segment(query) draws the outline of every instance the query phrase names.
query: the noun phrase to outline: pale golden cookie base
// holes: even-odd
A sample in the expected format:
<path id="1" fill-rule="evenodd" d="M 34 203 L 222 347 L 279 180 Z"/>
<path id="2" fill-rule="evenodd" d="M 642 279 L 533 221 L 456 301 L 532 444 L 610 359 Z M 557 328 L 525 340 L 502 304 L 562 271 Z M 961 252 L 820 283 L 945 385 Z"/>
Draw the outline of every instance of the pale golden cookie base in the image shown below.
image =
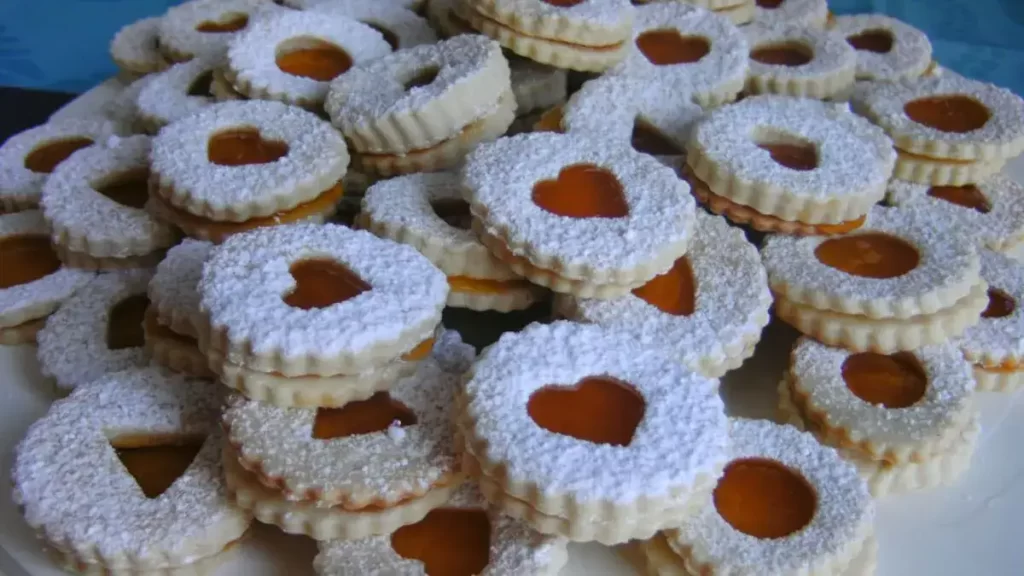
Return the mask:
<path id="1" fill-rule="evenodd" d="M 262 87 L 255 85 L 247 74 L 241 74 L 226 65 L 222 71 L 224 82 L 231 86 L 234 93 L 233 98 L 226 93 L 225 86 L 218 87 L 219 91 L 230 99 L 246 99 L 279 101 L 291 105 L 304 108 L 315 113 L 322 113 L 323 99 L 315 100 L 303 97 L 296 97 L 286 91 L 273 89 L 268 83 Z M 211 81 L 211 92 L 213 92 L 213 81 Z M 214 93 L 215 99 L 218 94 Z"/>
<path id="2" fill-rule="evenodd" d="M 108 567 L 101 564 L 77 563 L 74 558 L 51 548 L 47 550 L 50 556 L 64 571 L 85 576 L 214 576 L 223 564 L 230 562 L 235 558 L 240 543 L 236 541 L 228 544 L 225 548 L 214 554 L 177 567 L 162 569 L 141 571 L 136 569 L 130 568 L 125 569 Z M 245 538 L 244 534 L 241 539 Z"/>
<path id="3" fill-rule="evenodd" d="M 797 97 L 819 99 L 823 100 L 837 98 L 841 98 L 851 90 L 854 84 L 856 67 L 852 60 L 849 66 L 813 77 L 800 77 L 790 76 L 784 71 L 778 75 L 748 76 L 745 91 L 750 94 L 776 94 Z"/>
<path id="4" fill-rule="evenodd" d="M 446 304 L 449 307 L 464 308 L 479 311 L 485 311 L 508 312 L 525 309 L 544 299 L 547 293 L 543 288 L 531 285 L 505 290 L 499 293 L 467 292 L 452 290 L 449 293 Z"/>
<path id="5" fill-rule="evenodd" d="M 68 267 L 94 271 L 107 271 L 142 268 L 153 268 L 164 258 L 166 251 L 161 249 L 142 256 L 133 256 L 121 258 L 95 257 L 84 253 L 73 251 L 60 244 L 53 244 L 54 251 L 63 264 Z"/>
<path id="6" fill-rule="evenodd" d="M 36 334 L 45 326 L 46 317 L 40 319 L 32 320 L 13 326 L 0 328 L 0 345 L 13 346 L 19 345 L 36 344 Z"/>
<path id="7" fill-rule="evenodd" d="M 959 186 L 978 183 L 1001 170 L 1005 163 L 1004 159 L 976 162 L 951 162 L 914 155 L 909 155 L 899 150 L 892 178 L 934 186 Z"/>
<path id="8" fill-rule="evenodd" d="M 188 346 L 179 341 L 153 334 L 148 331 L 144 323 L 145 342 L 144 347 L 153 362 L 180 373 L 200 378 L 212 379 L 217 377 L 208 366 L 206 356 L 195 346 Z"/>
<path id="9" fill-rule="evenodd" d="M 536 38 L 551 40 L 567 44 L 575 44 L 583 46 L 604 46 L 629 41 L 631 29 L 631 20 L 623 19 L 610 26 L 602 26 L 586 20 L 574 20 L 569 17 L 546 15 L 527 17 L 516 12 L 514 4 L 500 0 L 461 0 L 465 5 L 458 8 L 460 10 L 470 10 L 518 33 Z"/>
<path id="10" fill-rule="evenodd" d="M 974 366 L 973 372 L 978 391 L 995 392 L 1012 393 L 1024 387 L 1024 369 L 1010 372 L 998 372 L 987 370 L 979 366 Z"/>

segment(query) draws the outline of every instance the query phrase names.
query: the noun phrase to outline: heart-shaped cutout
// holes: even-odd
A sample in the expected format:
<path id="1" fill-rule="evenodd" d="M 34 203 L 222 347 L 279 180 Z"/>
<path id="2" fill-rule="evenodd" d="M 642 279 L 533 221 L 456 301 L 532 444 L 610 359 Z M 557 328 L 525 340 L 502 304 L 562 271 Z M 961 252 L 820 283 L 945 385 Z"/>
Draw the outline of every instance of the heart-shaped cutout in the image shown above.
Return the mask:
<path id="1" fill-rule="evenodd" d="M 666 156 L 679 155 L 683 154 L 683 149 L 650 124 L 640 119 L 635 119 L 633 129 L 631 136 L 631 145 L 633 149 L 639 152 L 657 156 Z"/>
<path id="2" fill-rule="evenodd" d="M 195 29 L 200 32 L 207 33 L 226 33 L 235 32 L 246 28 L 249 19 L 247 14 L 243 13 L 228 13 L 215 20 L 207 20 L 198 24 Z"/>
<path id="3" fill-rule="evenodd" d="M 225 166 L 236 166 L 271 163 L 288 154 L 288 146 L 285 142 L 265 140 L 256 128 L 242 128 L 222 131 L 211 136 L 208 142 L 208 160 L 213 164 Z"/>
<path id="4" fill-rule="evenodd" d="M 981 128 L 987 123 L 991 116 L 991 112 L 985 105 L 966 95 L 943 95 L 912 100 L 904 105 L 904 112 L 912 120 L 917 123 L 943 132 L 956 133 L 967 133 Z"/>
<path id="5" fill-rule="evenodd" d="M 987 293 L 988 297 L 988 305 L 981 315 L 984 318 L 1000 318 L 1008 316 L 1013 313 L 1016 307 L 1016 303 L 1013 297 L 1001 290 L 994 288 L 989 288 Z"/>
<path id="6" fill-rule="evenodd" d="M 532 191 L 532 200 L 539 207 L 553 214 L 574 218 L 614 218 L 627 216 L 629 212 L 621 184 L 612 172 L 592 164 L 574 164 L 561 169 L 556 180 L 542 180 L 535 184 Z"/>
<path id="7" fill-rule="evenodd" d="M 148 169 L 140 169 L 113 175 L 107 178 L 93 186 L 96 191 L 117 203 L 124 206 L 141 210 L 149 199 L 148 187 L 149 173 Z"/>
<path id="8" fill-rule="evenodd" d="M 606 376 L 586 377 L 571 386 L 554 385 L 542 387 L 532 394 L 527 405 L 527 413 L 537 425 L 546 430 L 597 444 L 628 446 L 632 440 L 636 429 L 645 414 L 645 402 L 641 394 L 631 385 Z"/>
<path id="9" fill-rule="evenodd" d="M 762 64 L 795 67 L 804 65 L 812 61 L 815 54 L 809 45 L 795 42 L 784 42 L 754 48 L 750 53 L 750 58 Z"/>
<path id="10" fill-rule="evenodd" d="M 390 397 L 387 392 L 378 392 L 366 400 L 347 403 L 342 408 L 321 408 L 317 410 L 312 429 L 312 437 L 316 439 L 331 439 L 372 433 L 387 430 L 396 420 L 402 427 L 416 424 L 415 414 L 406 406 Z"/>
<path id="11" fill-rule="evenodd" d="M 768 152 L 771 158 L 780 165 L 793 170 L 802 171 L 809 171 L 818 167 L 819 161 L 817 147 L 811 142 L 792 137 L 785 137 L 777 141 L 766 141 L 756 143 L 759 148 Z"/>
<path id="12" fill-rule="evenodd" d="M 47 142 L 37 147 L 24 157 L 24 167 L 35 173 L 47 174 L 52 173 L 55 168 L 77 150 L 92 145 L 94 140 L 84 137 L 74 137 Z"/>
<path id="13" fill-rule="evenodd" d="M 830 238 L 819 244 L 815 250 L 815 257 L 822 263 L 830 267 L 854 276 L 878 279 L 885 279 L 898 277 L 911 271 L 919 264 L 920 256 L 916 248 L 901 238 L 881 233 L 865 233 L 860 234 Z"/>
<path id="14" fill-rule="evenodd" d="M 472 215 L 470 209 L 469 203 L 462 200 L 453 199 L 433 202 L 430 205 L 434 213 L 450 226 L 463 230 L 470 230 L 472 223 Z"/>
<path id="15" fill-rule="evenodd" d="M 713 501 L 717 512 L 725 521 L 738 531 L 756 538 L 767 539 L 781 538 L 799 531 L 813 519 L 817 509 L 817 492 L 801 474 L 774 460 L 759 458 L 744 458 L 729 462 L 713 493 Z"/>
<path id="16" fill-rule="evenodd" d="M 391 535 L 391 547 L 401 557 L 422 562 L 424 573 L 430 576 L 470 576 L 483 573 L 489 561 L 491 524 L 486 511 L 481 510 L 450 508 L 438 508 L 428 513 L 421 521 L 400 528 Z"/>
<path id="17" fill-rule="evenodd" d="M 927 374 L 915 356 L 907 352 L 901 352 L 890 355 L 868 352 L 849 355 L 842 365 L 841 372 L 845 385 L 854 395 L 868 403 L 891 409 L 904 408 L 914 405 L 924 396 L 928 383 Z"/>
<path id="18" fill-rule="evenodd" d="M 353 61 L 349 54 L 341 48 L 331 43 L 313 37 L 297 37 L 286 40 L 276 47 L 275 63 L 280 70 L 291 75 L 308 78 L 323 82 L 329 81 L 351 68 Z"/>
<path id="19" fill-rule="evenodd" d="M 991 210 L 991 205 L 982 191 L 973 185 L 968 185 L 964 186 L 933 186 L 928 189 L 927 195 L 960 206 L 970 209 L 983 214 L 988 214 Z"/>
<path id="20" fill-rule="evenodd" d="M 346 301 L 373 288 L 345 266 L 332 259 L 306 259 L 294 263 L 289 270 L 296 284 L 295 288 L 282 299 L 288 305 L 306 310 L 317 308 L 323 308 Z"/>
<path id="21" fill-rule="evenodd" d="M 700 36 L 682 35 L 676 29 L 646 30 L 635 39 L 636 46 L 649 62 L 655 65 L 668 65 L 694 63 L 699 61 L 710 52 L 711 47 L 710 42 L 705 38 Z"/>
<path id="22" fill-rule="evenodd" d="M 61 263 L 51 246 L 49 237 L 44 235 L 17 235 L 0 238 L 0 290 L 32 282 L 55 272 L 61 267 Z"/>
<path id="23" fill-rule="evenodd" d="M 894 42 L 893 34 L 890 31 L 882 29 L 875 29 L 864 31 L 846 38 L 847 42 L 856 50 L 867 51 L 877 53 L 888 53 L 892 50 Z"/>
<path id="24" fill-rule="evenodd" d="M 688 316 L 694 313 L 695 307 L 696 284 L 691 265 L 687 257 L 683 256 L 676 260 L 671 269 L 667 272 L 654 278 L 639 288 L 633 290 L 633 294 L 668 314 L 678 316 Z"/>
<path id="25" fill-rule="evenodd" d="M 111 308 L 108 318 L 106 340 L 108 350 L 115 350 L 142 347 L 145 342 L 143 324 L 146 310 L 149 305 L 147 294 L 136 294 L 121 300 Z"/>
<path id="26" fill-rule="evenodd" d="M 150 499 L 158 497 L 171 487 L 174 483 L 188 468 L 203 445 L 204 439 L 191 437 L 173 438 L 163 437 L 133 437 L 114 438 L 110 442 L 123 466 L 133 477 L 145 496 Z"/>

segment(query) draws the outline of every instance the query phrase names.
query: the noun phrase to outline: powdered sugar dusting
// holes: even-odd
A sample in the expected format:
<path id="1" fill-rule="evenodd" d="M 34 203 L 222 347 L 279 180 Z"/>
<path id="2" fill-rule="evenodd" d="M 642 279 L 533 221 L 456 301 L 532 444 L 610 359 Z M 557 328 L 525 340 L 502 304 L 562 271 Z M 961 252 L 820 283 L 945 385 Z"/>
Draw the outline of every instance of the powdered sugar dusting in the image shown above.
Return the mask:
<path id="1" fill-rule="evenodd" d="M 776 45 L 795 44 L 809 48 L 813 56 L 810 61 L 799 66 L 793 66 L 766 64 L 750 58 L 749 65 L 749 74 L 754 77 L 783 79 L 798 78 L 814 79 L 839 75 L 846 71 L 849 85 L 853 83 L 853 72 L 857 59 L 857 53 L 842 37 L 829 31 L 802 25 L 769 25 L 757 23 L 744 27 L 751 51 Z"/>
<path id="2" fill-rule="evenodd" d="M 932 57 L 932 47 L 929 39 L 923 32 L 895 18 L 880 14 L 838 15 L 832 30 L 848 39 L 861 33 L 879 31 L 889 32 L 893 40 L 892 47 L 889 51 L 882 53 L 869 50 L 857 50 L 857 79 L 884 81 L 893 81 L 920 76 L 930 65 Z"/>
<path id="3" fill-rule="evenodd" d="M 148 286 L 148 293 L 151 305 L 157 312 L 160 322 L 177 331 L 193 337 L 198 336 L 203 319 L 200 309 L 200 298 L 197 288 L 198 283 L 202 275 L 203 266 L 213 247 L 212 243 L 191 239 L 187 239 L 171 249 L 157 267 L 155 273 Z"/>
<path id="4" fill-rule="evenodd" d="M 225 23 L 243 15 L 248 18 L 247 26 L 251 26 L 260 18 L 288 12 L 287 9 L 265 0 L 191 0 L 168 10 L 159 22 L 159 40 L 162 47 L 174 54 L 176 60 L 184 61 L 196 57 L 217 59 L 223 56 L 229 43 L 240 32 L 203 32 L 196 29 L 203 23 Z"/>
<path id="5" fill-rule="evenodd" d="M 321 13 L 348 17 L 378 29 L 382 29 L 393 34 L 397 42 L 396 50 L 406 49 L 423 44 L 433 44 L 438 42 L 438 37 L 426 19 L 419 16 L 408 7 L 400 6 L 393 2 L 367 2 L 363 0 L 330 0 L 311 6 L 308 11 L 314 13 Z"/>
<path id="6" fill-rule="evenodd" d="M 167 63 L 159 49 L 158 34 L 160 17 L 151 17 L 141 19 L 124 26 L 115 34 L 111 42 L 110 49 L 112 57 L 122 65 L 139 72 L 152 72 L 166 67 Z"/>
<path id="7" fill-rule="evenodd" d="M 1024 265 L 1002 254 L 982 249 L 979 253 L 981 264 L 981 276 L 988 284 L 990 290 L 999 290 L 1014 300 L 1014 310 L 1008 315 L 1001 317 L 982 317 L 977 324 L 967 329 L 958 343 L 961 348 L 970 359 L 988 360 L 987 365 L 1006 360 L 1016 361 L 1024 360 Z"/>
<path id="8" fill-rule="evenodd" d="M 136 104 L 139 115 L 147 122 L 154 131 L 158 128 L 199 111 L 213 103 L 214 99 L 209 95 L 189 95 L 190 87 L 201 77 L 224 65 L 219 59 L 209 59 L 197 58 L 185 63 L 177 64 L 158 74 L 139 91 Z"/>
<path id="9" fill-rule="evenodd" d="M 777 7 L 771 8 L 757 4 L 754 9 L 755 13 L 754 22 L 761 25 L 772 26 L 791 24 L 820 27 L 824 26 L 828 17 L 828 6 L 826 0 L 784 0 Z"/>

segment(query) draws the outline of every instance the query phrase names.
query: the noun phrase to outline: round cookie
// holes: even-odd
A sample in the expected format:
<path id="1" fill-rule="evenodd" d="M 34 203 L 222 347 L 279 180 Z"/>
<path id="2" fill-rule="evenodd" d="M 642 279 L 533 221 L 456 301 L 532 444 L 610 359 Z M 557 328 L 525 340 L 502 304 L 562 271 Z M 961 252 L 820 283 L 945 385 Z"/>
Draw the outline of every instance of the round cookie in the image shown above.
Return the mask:
<path id="1" fill-rule="evenodd" d="M 173 62 L 184 62 L 198 57 L 217 59 L 223 57 L 229 43 L 240 32 L 259 19 L 288 12 L 286 8 L 264 0 L 190 0 L 176 6 L 171 7 L 160 20 L 158 35 L 159 46 L 165 57 Z"/>
<path id="2" fill-rule="evenodd" d="M 148 134 L 156 134 L 163 126 L 196 113 L 213 103 L 212 78 L 215 71 L 221 68 L 224 63 L 217 59 L 196 58 L 187 62 L 173 65 L 168 69 L 156 74 L 141 87 L 135 100 L 136 113 L 140 124 Z"/>
<path id="3" fill-rule="evenodd" d="M 973 364 L 975 379 L 980 390 L 1010 391 L 1024 385 L 1024 311 L 1020 308 L 1024 299 L 1024 265 L 1007 257 L 983 248 L 980 252 L 981 275 L 988 285 L 988 304 L 982 313 L 980 322 L 965 331 L 958 344 L 966 359 Z"/>
<path id="4" fill-rule="evenodd" d="M 919 77 L 928 69 L 932 62 L 932 47 L 929 39 L 923 32 L 897 19 L 881 14 L 863 14 L 859 15 L 844 15 L 835 17 L 830 29 L 846 38 L 847 42 L 857 50 L 857 80 L 896 81 Z"/>
<path id="5" fill-rule="evenodd" d="M 160 17 L 148 17 L 128 24 L 121 28 L 114 36 L 109 47 L 110 55 L 120 69 L 126 73 L 144 75 L 161 71 L 169 65 L 160 50 L 158 38 Z"/>
<path id="6" fill-rule="evenodd" d="M 853 87 L 857 60 L 855 50 L 838 35 L 820 28 L 803 25 L 769 25 L 756 23 L 744 29 L 751 49 L 746 91 L 751 94 L 770 93 L 821 99 L 832 99 L 849 92 Z"/>
<path id="7" fill-rule="evenodd" d="M 309 12 L 343 16 L 356 20 L 380 32 L 394 51 L 406 49 L 423 44 L 433 44 L 438 42 L 439 38 L 427 20 L 408 8 L 385 2 L 377 2 L 369 3 L 362 0 L 332 0 L 311 6 Z"/>

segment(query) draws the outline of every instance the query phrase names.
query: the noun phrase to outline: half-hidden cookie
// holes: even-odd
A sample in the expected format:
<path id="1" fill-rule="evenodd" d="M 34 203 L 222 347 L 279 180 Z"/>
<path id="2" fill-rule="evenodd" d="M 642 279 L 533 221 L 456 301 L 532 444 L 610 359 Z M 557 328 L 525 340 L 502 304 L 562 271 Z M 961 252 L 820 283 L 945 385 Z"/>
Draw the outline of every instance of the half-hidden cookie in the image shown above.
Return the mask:
<path id="1" fill-rule="evenodd" d="M 846 38 L 847 42 L 857 51 L 857 80 L 896 81 L 921 77 L 932 63 L 932 47 L 929 39 L 923 32 L 897 19 L 882 14 L 838 15 L 831 24 L 830 29 Z"/>
<path id="2" fill-rule="evenodd" d="M 155 134 L 165 125 L 195 113 L 213 103 L 212 80 L 214 73 L 224 65 L 220 59 L 197 58 L 188 62 L 176 64 L 152 77 L 139 91 L 135 101 L 135 106 L 139 124 L 147 133 Z"/>
<path id="3" fill-rule="evenodd" d="M 719 377 L 729 370 L 738 367 L 751 353 L 769 319 L 768 312 L 772 302 L 766 275 L 756 248 L 746 240 L 742 231 L 728 225 L 723 218 L 698 211 L 694 236 L 686 253 L 676 261 L 670 271 L 657 277 L 628 295 L 611 300 L 564 298 L 559 307 L 563 314 L 574 320 L 599 324 L 610 330 L 626 334 L 650 346 L 664 346 L 682 363 L 710 377 Z"/>
<path id="4" fill-rule="evenodd" d="M 27 522 L 66 562 L 86 572 L 93 570 L 105 573 L 168 573 L 187 568 L 221 551 L 242 536 L 251 518 L 228 500 L 221 464 L 222 433 L 217 423 L 222 399 L 218 389 L 205 382 L 173 375 L 158 368 L 141 368 L 107 374 L 52 406 L 47 414 L 31 426 L 15 452 L 12 476 L 15 499 Z"/>
<path id="5" fill-rule="evenodd" d="M 664 532 L 668 546 L 693 573 L 840 574 L 871 540 L 875 509 L 866 485 L 853 466 L 841 459 L 834 449 L 822 446 L 809 434 L 764 420 L 732 419 L 730 425 L 731 448 L 728 461 L 710 500 L 693 516 L 683 520 L 681 526 Z"/>
<path id="6" fill-rule="evenodd" d="M 161 252 L 178 240 L 178 233 L 169 226 L 156 220 L 143 209 L 148 197 L 150 138 L 146 136 L 133 136 L 111 142 L 110 146 L 92 146 L 73 155 L 59 166 L 45 182 L 40 204 L 45 218 L 50 227 L 52 242 L 68 251 L 83 254 L 100 261 L 139 257 Z"/>
<path id="7" fill-rule="evenodd" d="M 583 297 L 614 297 L 628 292 L 667 271 L 685 251 L 694 229 L 694 203 L 676 172 L 649 156 L 623 146 L 607 146 L 602 141 L 571 134 L 537 133 L 524 134 L 483 145 L 470 155 L 462 171 L 463 184 L 481 240 L 498 259 L 535 284 Z"/>
<path id="8" fill-rule="evenodd" d="M 158 38 L 160 49 L 166 58 L 173 62 L 184 62 L 197 57 L 217 59 L 223 57 L 230 41 L 259 18 L 289 12 L 286 8 L 264 0 L 189 0 L 168 10 L 160 20 Z"/>
<path id="9" fill-rule="evenodd" d="M 738 26 L 750 23 L 754 19 L 757 2 L 754 0 L 680 0 L 681 2 L 692 5 L 699 8 L 710 11 Z"/>
<path id="10" fill-rule="evenodd" d="M 76 388 L 106 374 L 146 364 L 142 322 L 148 303 L 146 292 L 152 272 L 148 270 L 127 270 L 101 274 L 82 287 L 47 319 L 46 325 L 38 334 L 38 357 L 42 374 L 54 381 L 58 394 L 64 395 Z"/>
<path id="11" fill-rule="evenodd" d="M 413 246 L 434 263 L 448 277 L 449 291 L 447 305 L 478 310 L 495 310 L 503 312 L 527 308 L 544 296 L 544 291 L 516 274 L 506 265 L 493 256 L 470 229 L 472 219 L 468 204 L 462 199 L 460 181 L 457 175 L 449 173 L 411 175 L 379 182 L 370 188 L 363 199 L 359 222 L 362 227 L 382 237 Z"/>
<path id="12" fill-rule="evenodd" d="M 565 102 L 567 95 L 567 74 L 565 70 L 552 67 L 537 63 L 527 59 L 513 56 L 509 58 L 511 88 L 516 102 L 516 116 L 520 117 L 539 110 L 545 110 Z"/>
<path id="13" fill-rule="evenodd" d="M 775 298 L 776 314 L 802 332 L 829 345 L 846 347 L 851 350 L 889 353 L 942 342 L 961 333 L 976 323 L 987 302 L 985 281 L 979 275 L 980 266 L 975 246 L 958 235 L 945 233 L 942 220 L 934 213 L 914 208 L 879 208 L 873 209 L 864 225 L 855 232 L 830 238 L 771 236 L 762 249 L 762 257 Z"/>
<path id="14" fill-rule="evenodd" d="M 143 75 L 161 71 L 170 65 L 160 50 L 158 37 L 160 17 L 150 17 L 141 19 L 123 26 L 114 36 L 109 48 L 112 59 L 122 71 L 131 74 Z"/>
<path id="15" fill-rule="evenodd" d="M 35 342 L 36 333 L 42 328 L 44 319 L 59 307 L 61 303 L 94 276 L 89 272 L 63 267 L 59 259 L 50 246 L 49 231 L 40 212 L 32 210 L 11 214 L 0 214 L 0 344 L 7 345 Z"/>
<path id="16" fill-rule="evenodd" d="M 318 555 L 314 560 L 314 569 L 319 576 L 382 576 L 399 573 L 413 574 L 442 571 L 491 576 L 510 576 L 524 574 L 543 576 L 555 576 L 567 561 L 566 539 L 538 534 L 523 523 L 488 509 L 485 501 L 473 483 L 465 482 L 442 507 L 433 510 L 417 523 L 402 527 L 390 536 L 376 536 L 359 540 L 320 542 Z"/>
<path id="17" fill-rule="evenodd" d="M 711 486 L 720 474 L 728 452 L 727 422 L 715 381 L 691 372 L 677 362 L 636 342 L 634 338 L 597 326 L 560 321 L 549 325 L 533 324 L 517 334 L 507 333 L 484 352 L 465 377 L 456 424 L 466 444 L 463 467 L 478 479 L 486 498 L 504 513 L 523 520 L 540 532 L 565 536 L 572 540 L 596 540 L 608 544 L 649 537 L 656 531 L 679 522 L 706 503 Z M 537 359 L 527 367 L 520 360 L 525 357 Z M 686 419 L 668 416 L 687 413 Z"/>
<path id="18" fill-rule="evenodd" d="M 14 135 L 7 139 L 0 148 L 0 214 L 37 208 L 44 181 L 57 166 L 77 150 L 98 143 L 103 145 L 114 132 L 114 125 L 108 121 L 95 119 L 74 119 L 43 124 Z"/>
<path id="19" fill-rule="evenodd" d="M 857 59 L 855 50 L 840 36 L 817 27 L 802 25 L 768 25 L 757 23 L 745 28 L 750 48 L 749 70 L 745 89 L 748 94 L 770 93 L 821 99 L 831 99 L 850 92 L 854 83 Z"/>
<path id="20" fill-rule="evenodd" d="M 428 20 L 408 8 L 396 5 L 392 2 L 378 2 L 368 3 L 361 0 L 332 0 L 319 3 L 310 7 L 307 11 L 313 13 L 320 13 L 348 17 L 364 24 L 380 32 L 393 51 L 406 49 L 423 44 L 433 44 L 438 42 L 438 37 Z"/>
<path id="21" fill-rule="evenodd" d="M 754 24 L 768 26 L 793 25 L 799 25 L 824 28 L 828 19 L 828 6 L 826 0 L 757 0 L 754 10 Z"/>

